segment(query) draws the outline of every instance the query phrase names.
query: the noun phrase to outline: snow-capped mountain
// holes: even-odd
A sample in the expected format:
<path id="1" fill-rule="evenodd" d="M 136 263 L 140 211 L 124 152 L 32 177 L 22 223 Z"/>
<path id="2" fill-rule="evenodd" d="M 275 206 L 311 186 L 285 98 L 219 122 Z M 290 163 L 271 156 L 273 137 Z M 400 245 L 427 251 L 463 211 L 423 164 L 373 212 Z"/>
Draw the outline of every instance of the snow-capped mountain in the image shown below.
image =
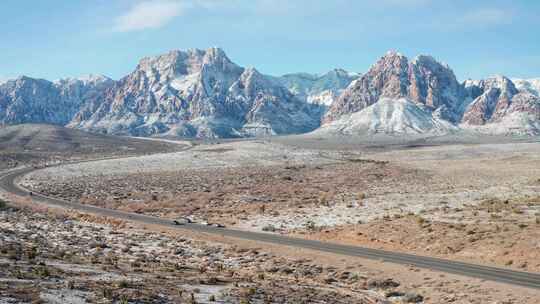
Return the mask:
<path id="1" fill-rule="evenodd" d="M 206 50 L 173 51 L 161 56 L 142 59 L 134 72 L 117 82 L 113 90 L 104 94 L 100 103 L 91 105 L 78 113 L 68 126 L 88 130 L 119 134 L 146 136 L 159 134 L 188 137 L 229 137 L 284 134 L 308 132 L 318 127 L 319 123 L 314 107 L 301 101 L 278 82 L 252 68 L 246 69 L 234 64 L 220 48 L 211 48 Z"/>
<path id="2" fill-rule="evenodd" d="M 360 111 L 376 102 L 381 98 L 389 98 L 396 99 L 405 98 L 428 107 L 431 111 L 438 111 L 442 118 L 454 122 L 458 121 L 465 93 L 462 87 L 458 82 L 453 72 L 449 67 L 438 62 L 430 56 L 419 56 L 411 61 L 399 53 L 395 52 L 388 52 L 361 77 L 350 85 L 332 105 L 325 117 L 324 121 L 329 122 L 337 119 L 343 115 Z"/>
<path id="3" fill-rule="evenodd" d="M 175 136 L 205 138 L 240 137 L 311 132 L 319 127 L 322 133 L 357 134 L 385 133 L 404 134 L 438 134 L 460 130 L 487 133 L 540 135 L 540 79 L 514 80 L 501 76 L 480 80 L 469 80 L 459 84 L 451 68 L 429 56 L 419 56 L 412 60 L 396 52 L 390 52 L 381 58 L 363 75 L 352 74 L 338 69 L 320 76 L 301 73 L 275 77 L 262 74 L 254 68 L 243 68 L 232 62 L 220 48 L 212 48 L 205 50 L 172 51 L 160 56 L 143 58 L 132 73 L 117 81 L 98 75 L 61 79 L 54 82 L 22 76 L 0 84 L 0 124 L 47 123 L 106 133 L 143 136 Z"/>
<path id="4" fill-rule="evenodd" d="M 436 61 L 433 57 L 421 55 L 410 61 L 404 56 L 396 52 L 389 52 L 370 68 L 368 72 L 351 84 L 331 106 L 324 118 L 323 130 L 338 130 L 342 133 L 389 133 L 434 132 L 439 133 L 456 129 L 458 125 L 465 129 L 486 133 L 540 134 L 537 126 L 540 119 L 538 97 L 528 92 L 520 92 L 511 80 L 502 76 L 476 81 L 469 80 L 460 85 L 450 67 Z M 392 100 L 396 105 L 392 106 Z"/>
<path id="5" fill-rule="evenodd" d="M 276 78 L 279 82 L 290 90 L 294 95 L 309 103 L 321 105 L 327 107 L 329 107 L 332 103 L 351 82 L 359 77 L 359 75 L 355 73 L 350 73 L 341 69 L 335 69 L 322 75 L 302 73 L 287 74 Z"/>

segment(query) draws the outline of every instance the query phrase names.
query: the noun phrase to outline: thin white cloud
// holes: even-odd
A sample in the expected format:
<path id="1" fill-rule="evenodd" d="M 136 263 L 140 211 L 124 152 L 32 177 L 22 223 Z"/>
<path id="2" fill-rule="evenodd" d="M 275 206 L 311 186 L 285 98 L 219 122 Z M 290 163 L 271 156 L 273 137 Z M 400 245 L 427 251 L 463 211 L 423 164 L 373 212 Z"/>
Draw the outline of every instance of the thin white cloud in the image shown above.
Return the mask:
<path id="1" fill-rule="evenodd" d="M 509 10 L 505 10 L 497 8 L 484 8 L 469 12 L 465 14 L 460 18 L 459 23 L 464 25 L 481 26 L 483 27 L 488 26 L 492 26 L 511 23 L 512 19 L 512 14 Z"/>
<path id="2" fill-rule="evenodd" d="M 121 32 L 138 31 L 148 29 L 156 29 L 164 26 L 176 17 L 180 15 L 184 12 L 185 6 L 181 1 L 167 0 L 149 0 L 138 3 L 132 7 L 124 14 L 115 19 L 115 23 L 114 30 Z"/>

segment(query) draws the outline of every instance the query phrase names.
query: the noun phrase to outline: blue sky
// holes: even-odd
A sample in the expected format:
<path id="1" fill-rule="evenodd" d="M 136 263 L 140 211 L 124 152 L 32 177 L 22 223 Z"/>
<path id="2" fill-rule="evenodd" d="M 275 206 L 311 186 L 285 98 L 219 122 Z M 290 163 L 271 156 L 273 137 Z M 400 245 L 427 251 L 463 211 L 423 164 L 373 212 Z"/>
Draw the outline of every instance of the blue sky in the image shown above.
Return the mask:
<path id="1" fill-rule="evenodd" d="M 300 71 L 319 73 L 338 67 L 357 72 L 363 72 L 388 50 L 397 50 L 412 58 L 419 54 L 429 54 L 450 65 L 460 80 L 499 74 L 520 78 L 540 77 L 540 0 L 503 1 L 427 0 L 184 0 L 50 0 L 46 1 L 26 0 L 3 0 L 0 7 L 0 18 L 2 26 L 0 33 L 0 79 L 22 75 L 51 79 L 74 77 L 89 73 L 102 74 L 118 79 L 133 70 L 140 58 L 159 54 L 174 49 L 222 47 L 233 61 L 244 66 L 253 66 L 262 72 L 275 75 Z"/>

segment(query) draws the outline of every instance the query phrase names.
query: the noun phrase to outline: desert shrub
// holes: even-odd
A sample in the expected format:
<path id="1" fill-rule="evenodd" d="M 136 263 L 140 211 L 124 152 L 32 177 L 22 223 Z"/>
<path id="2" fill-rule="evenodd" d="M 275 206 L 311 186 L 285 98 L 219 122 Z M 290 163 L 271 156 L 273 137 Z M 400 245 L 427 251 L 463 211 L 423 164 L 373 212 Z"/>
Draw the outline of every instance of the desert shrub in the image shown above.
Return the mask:
<path id="1" fill-rule="evenodd" d="M 104 287 L 102 290 L 102 296 L 107 299 L 112 299 L 113 297 L 113 291 L 111 289 Z"/>
<path id="2" fill-rule="evenodd" d="M 321 192 L 318 198 L 319 204 L 324 206 L 328 206 L 329 202 L 329 194 L 326 192 Z"/>
<path id="3" fill-rule="evenodd" d="M 118 288 L 128 288 L 130 284 L 129 283 L 129 282 L 125 280 L 122 280 L 117 283 Z"/>
<path id="4" fill-rule="evenodd" d="M 69 280 L 68 282 L 67 280 L 66 287 L 71 290 L 75 288 L 75 286 L 74 281 Z"/>
<path id="5" fill-rule="evenodd" d="M 513 213 L 518 214 L 523 214 L 524 212 L 524 211 L 516 207 L 515 207 L 512 209 Z"/>
<path id="6" fill-rule="evenodd" d="M 277 230 L 276 227 L 271 224 L 269 224 L 265 226 L 262 229 L 262 231 L 269 232 L 275 232 Z"/>
<path id="7" fill-rule="evenodd" d="M 42 278 L 45 278 L 50 276 L 50 272 L 47 266 L 41 266 L 36 268 L 35 267 L 34 271 L 36 275 Z"/>
<path id="8" fill-rule="evenodd" d="M 119 303 L 122 304 L 127 304 L 129 303 L 129 299 L 126 295 L 122 295 L 120 298 L 120 299 Z"/>
<path id="9" fill-rule="evenodd" d="M 29 260 L 34 260 L 37 256 L 37 249 L 36 247 L 32 247 L 28 249 L 26 253 Z"/>
<path id="10" fill-rule="evenodd" d="M 7 208 L 7 202 L 1 199 L 0 200 L 0 210 Z"/>
<path id="11" fill-rule="evenodd" d="M 310 230 L 314 230 L 316 229 L 316 225 L 314 221 L 310 220 L 308 221 L 307 221 L 305 225 L 306 229 Z"/>

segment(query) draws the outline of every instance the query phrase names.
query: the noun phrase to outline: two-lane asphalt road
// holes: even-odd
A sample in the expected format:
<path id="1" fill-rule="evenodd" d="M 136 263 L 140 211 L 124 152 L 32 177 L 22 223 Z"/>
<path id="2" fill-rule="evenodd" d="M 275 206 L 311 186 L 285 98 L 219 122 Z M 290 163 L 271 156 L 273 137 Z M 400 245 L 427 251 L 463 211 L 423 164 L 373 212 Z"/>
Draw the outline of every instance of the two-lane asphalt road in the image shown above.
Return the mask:
<path id="1" fill-rule="evenodd" d="M 50 205 L 100 215 L 142 223 L 164 226 L 169 228 L 184 229 L 242 239 L 269 243 L 313 250 L 354 257 L 358 257 L 394 263 L 404 265 L 408 265 L 450 273 L 505 283 L 536 289 L 540 289 L 540 274 L 454 261 L 395 252 L 331 243 L 295 238 L 273 234 L 219 228 L 196 224 L 190 224 L 178 226 L 173 224 L 172 220 L 138 214 L 96 207 L 62 200 L 34 193 L 31 199 Z M 0 188 L 10 193 L 22 196 L 29 196 L 29 192 L 16 183 L 17 179 L 35 170 L 30 167 L 9 172 L 0 177 Z"/>

